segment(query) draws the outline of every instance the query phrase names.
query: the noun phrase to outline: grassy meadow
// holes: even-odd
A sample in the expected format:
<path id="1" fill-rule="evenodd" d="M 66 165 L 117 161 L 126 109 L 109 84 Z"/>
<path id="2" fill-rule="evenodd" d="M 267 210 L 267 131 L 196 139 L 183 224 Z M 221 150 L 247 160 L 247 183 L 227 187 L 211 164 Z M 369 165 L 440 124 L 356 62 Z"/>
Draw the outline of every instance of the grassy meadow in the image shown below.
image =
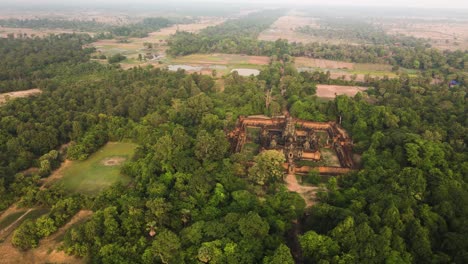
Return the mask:
<path id="1" fill-rule="evenodd" d="M 130 160 L 134 153 L 137 145 L 132 143 L 116 142 L 110 142 L 93 154 L 86 161 L 73 161 L 68 167 L 64 168 L 62 178 L 58 183 L 62 185 L 68 191 L 92 195 L 97 193 L 106 188 L 119 181 L 126 183 L 130 182 L 130 178 L 125 176 L 120 173 L 121 166 L 125 161 Z"/>

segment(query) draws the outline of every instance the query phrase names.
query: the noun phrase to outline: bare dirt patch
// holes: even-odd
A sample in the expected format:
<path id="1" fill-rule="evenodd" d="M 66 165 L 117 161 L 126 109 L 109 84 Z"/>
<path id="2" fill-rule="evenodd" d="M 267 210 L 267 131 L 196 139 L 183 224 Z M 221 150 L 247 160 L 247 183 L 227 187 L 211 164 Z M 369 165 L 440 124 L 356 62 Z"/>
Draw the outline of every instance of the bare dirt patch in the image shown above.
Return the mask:
<path id="1" fill-rule="evenodd" d="M 36 88 L 37 89 L 33 89 L 20 91 L 9 92 L 0 94 L 0 104 L 1 104 L 5 103 L 8 99 L 12 99 L 19 98 L 27 97 L 35 95 L 42 93 L 42 91 L 41 90 Z"/>
<path id="2" fill-rule="evenodd" d="M 298 42 L 307 43 L 315 41 L 311 36 L 301 33 L 295 31 L 297 28 L 305 26 L 318 27 L 317 20 L 313 18 L 309 17 L 300 16 L 300 14 L 294 13 L 290 13 L 289 15 L 281 17 L 267 29 L 260 34 L 258 38 L 259 40 L 274 41 L 278 39 L 286 39 L 290 42 Z"/>
<path id="3" fill-rule="evenodd" d="M 317 96 L 323 98 L 335 98 L 337 94 L 338 95 L 342 95 L 353 96 L 357 94 L 358 92 L 367 90 L 367 87 L 353 86 L 330 85 L 319 84 L 317 86 Z"/>
<path id="4" fill-rule="evenodd" d="M 116 166 L 120 165 L 127 160 L 126 159 L 125 157 L 110 157 L 101 161 L 101 165 L 102 164 L 105 166 Z"/>
<path id="5" fill-rule="evenodd" d="M 289 191 L 298 193 L 305 201 L 306 203 L 306 207 L 310 207 L 314 205 L 316 200 L 316 195 L 317 191 L 321 188 L 314 186 L 310 186 L 302 185 L 298 183 L 295 175 L 293 174 L 288 174 L 285 179 L 286 184 Z"/>
<path id="6" fill-rule="evenodd" d="M 210 17 L 212 18 L 205 18 L 195 23 L 188 24 L 184 24 L 172 25 L 174 26 L 164 28 L 157 32 L 150 33 L 150 37 L 155 37 L 168 36 L 174 34 L 178 31 L 184 31 L 192 33 L 197 33 L 201 30 L 210 26 L 215 26 L 224 22 L 225 20 L 226 19 Z"/>
<path id="7" fill-rule="evenodd" d="M 53 172 L 52 173 L 49 177 L 41 179 L 42 183 L 42 186 L 39 188 L 42 190 L 48 187 L 54 182 L 57 180 L 62 178 L 63 176 L 63 170 L 70 166 L 72 163 L 73 162 L 67 159 L 61 164 L 61 165 L 58 169 Z"/>

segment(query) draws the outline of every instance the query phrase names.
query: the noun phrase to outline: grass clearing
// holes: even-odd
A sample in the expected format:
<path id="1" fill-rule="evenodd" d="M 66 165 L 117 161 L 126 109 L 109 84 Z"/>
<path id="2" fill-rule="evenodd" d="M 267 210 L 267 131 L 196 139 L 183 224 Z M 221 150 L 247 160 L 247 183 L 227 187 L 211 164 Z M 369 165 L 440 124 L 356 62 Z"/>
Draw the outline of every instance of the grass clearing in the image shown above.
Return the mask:
<path id="1" fill-rule="evenodd" d="M 61 172 L 63 178 L 57 182 L 67 190 L 73 192 L 77 192 L 91 195 L 95 194 L 119 181 L 126 183 L 130 182 L 130 178 L 125 176 L 120 173 L 120 168 L 124 161 L 131 159 L 136 149 L 137 145 L 132 143 L 118 142 L 110 142 L 93 154 L 86 161 L 74 161 Z"/>

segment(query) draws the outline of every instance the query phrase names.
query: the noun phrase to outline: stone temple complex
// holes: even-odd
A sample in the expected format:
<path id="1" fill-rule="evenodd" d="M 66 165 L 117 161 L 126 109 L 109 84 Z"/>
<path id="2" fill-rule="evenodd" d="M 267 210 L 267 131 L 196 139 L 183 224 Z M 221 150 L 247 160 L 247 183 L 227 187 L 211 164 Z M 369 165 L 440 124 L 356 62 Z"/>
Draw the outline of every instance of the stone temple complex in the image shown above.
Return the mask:
<path id="1" fill-rule="evenodd" d="M 345 130 L 335 122 L 314 122 L 297 119 L 287 116 L 280 116 L 271 118 L 264 116 L 249 116 L 247 117 L 240 117 L 237 122 L 236 127 L 229 135 L 232 151 L 239 152 L 247 145 L 253 145 L 258 147 L 256 151 L 273 150 L 281 151 L 285 155 L 286 163 L 283 165 L 289 174 L 304 174 L 312 170 L 318 170 L 320 174 L 329 174 L 333 175 L 346 173 L 355 168 L 352 156 L 352 141 Z"/>

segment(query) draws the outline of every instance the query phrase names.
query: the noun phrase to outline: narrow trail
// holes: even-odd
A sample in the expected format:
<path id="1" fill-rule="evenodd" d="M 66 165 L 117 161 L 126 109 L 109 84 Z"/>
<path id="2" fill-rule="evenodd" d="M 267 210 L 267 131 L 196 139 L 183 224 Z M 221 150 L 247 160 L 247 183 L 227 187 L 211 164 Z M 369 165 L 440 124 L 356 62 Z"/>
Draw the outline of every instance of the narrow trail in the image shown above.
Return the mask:
<path id="1" fill-rule="evenodd" d="M 63 161 L 59 168 L 52 172 L 50 176 L 46 178 L 41 179 L 42 184 L 40 188 L 40 190 L 44 190 L 45 188 L 49 187 L 50 183 L 59 179 L 62 178 L 63 174 L 63 170 L 71 165 L 71 161 L 67 159 Z"/>
<path id="2" fill-rule="evenodd" d="M 43 190 L 46 188 L 54 181 L 61 178 L 62 176 L 62 171 L 71 164 L 71 160 L 65 160 L 58 169 L 55 170 L 49 177 L 42 179 L 41 180 L 41 185 L 38 189 Z M 0 221 L 12 214 L 22 210 L 22 209 L 17 207 L 17 203 L 14 203 L 8 208 L 0 214 Z M 0 230 L 0 238 L 2 238 L 7 231 L 16 224 L 24 218 L 27 214 L 31 212 L 35 208 L 30 208 L 22 215 L 11 224 L 7 227 L 2 230 Z"/>
<path id="3" fill-rule="evenodd" d="M 298 182 L 295 174 L 288 174 L 285 179 L 286 185 L 289 191 L 298 193 L 306 202 L 306 207 L 309 208 L 316 203 L 316 194 L 320 189 L 319 187 L 313 186 L 302 185 Z M 287 238 L 287 244 L 290 248 L 296 264 L 302 264 L 303 262 L 300 244 L 299 241 L 299 237 L 302 233 L 302 226 L 303 218 L 293 221 L 293 227 L 288 231 Z"/>
<path id="4" fill-rule="evenodd" d="M 4 234 L 8 232 L 8 230 L 14 226 L 20 221 L 28 214 L 34 209 L 31 208 L 29 209 L 22 215 L 12 223 L 8 226 L 6 227 L 2 230 L 0 230 L 0 238 L 2 238 Z"/>

